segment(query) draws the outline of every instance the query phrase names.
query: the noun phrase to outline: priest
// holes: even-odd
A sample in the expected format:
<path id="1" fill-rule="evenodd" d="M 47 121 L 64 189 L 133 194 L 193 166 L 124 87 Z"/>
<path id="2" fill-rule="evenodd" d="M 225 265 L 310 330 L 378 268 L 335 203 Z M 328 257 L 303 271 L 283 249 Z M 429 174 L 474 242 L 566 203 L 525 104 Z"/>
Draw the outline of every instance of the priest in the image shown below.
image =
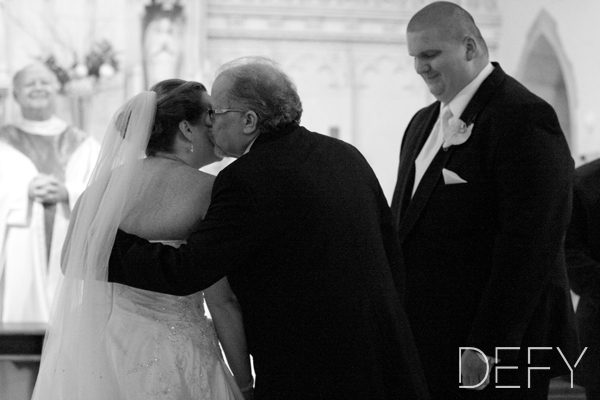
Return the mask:
<path id="1" fill-rule="evenodd" d="M 55 115 L 55 105 L 60 85 L 55 74 L 43 64 L 37 63 L 28 66 L 16 73 L 13 81 L 14 97 L 20 106 L 22 117 L 20 122 L 0 128 L 0 321 L 4 323 L 11 322 L 47 322 L 53 297 L 60 275 L 60 255 L 72 208 L 85 187 L 96 161 L 99 148 L 98 143 L 84 132 L 71 126 Z"/>

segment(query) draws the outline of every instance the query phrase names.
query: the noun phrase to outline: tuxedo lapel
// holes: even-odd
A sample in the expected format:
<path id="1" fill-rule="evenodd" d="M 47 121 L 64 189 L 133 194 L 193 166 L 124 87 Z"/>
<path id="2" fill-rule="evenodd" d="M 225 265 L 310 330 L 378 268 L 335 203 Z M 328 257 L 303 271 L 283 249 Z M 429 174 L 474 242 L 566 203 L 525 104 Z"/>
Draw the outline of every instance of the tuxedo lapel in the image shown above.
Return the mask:
<path id="1" fill-rule="evenodd" d="M 468 125 L 475 122 L 475 120 L 479 114 L 485 107 L 496 92 L 501 83 L 503 82 L 506 76 L 498 64 L 494 62 L 494 70 L 483 82 L 463 112 L 460 118 L 463 121 Z"/>
<path id="2" fill-rule="evenodd" d="M 440 107 L 438 102 L 428 113 L 423 119 L 422 123 L 418 123 L 411 131 L 418 132 L 417 134 L 411 135 L 407 131 L 407 138 L 405 143 L 400 161 L 399 174 L 396 192 L 393 199 L 394 209 L 397 210 L 397 225 L 398 227 L 401 223 L 411 199 L 413 189 L 415 173 L 415 161 L 431 132 L 439 114 Z"/>
<path id="3" fill-rule="evenodd" d="M 418 219 L 429 198 L 434 190 L 441 176 L 441 172 L 452 153 L 455 147 L 451 147 L 446 150 L 440 149 L 432 161 L 424 175 L 415 193 L 407 207 L 405 214 L 399 226 L 399 236 L 402 241 Z"/>
<path id="4" fill-rule="evenodd" d="M 424 175 L 415 193 L 411 199 L 412 185 L 406 184 L 414 181 L 414 162 L 428 135 L 417 136 L 418 143 L 413 143 L 412 151 L 406 154 L 411 156 L 405 160 L 407 164 L 400 163 L 404 171 L 411 171 L 400 178 L 403 184 L 399 198 L 399 232 L 400 240 L 404 239 L 416 222 L 434 190 L 441 176 L 441 172 L 454 150 L 454 145 L 446 150 L 440 149 L 432 161 Z M 474 123 L 479 114 L 489 102 L 506 76 L 498 64 L 493 62 L 494 70 L 483 82 L 463 112 L 460 119 L 468 124 Z M 439 114 L 439 104 L 430 115 L 425 132 L 430 132 Z M 475 127 L 472 134 L 477 134 Z"/>

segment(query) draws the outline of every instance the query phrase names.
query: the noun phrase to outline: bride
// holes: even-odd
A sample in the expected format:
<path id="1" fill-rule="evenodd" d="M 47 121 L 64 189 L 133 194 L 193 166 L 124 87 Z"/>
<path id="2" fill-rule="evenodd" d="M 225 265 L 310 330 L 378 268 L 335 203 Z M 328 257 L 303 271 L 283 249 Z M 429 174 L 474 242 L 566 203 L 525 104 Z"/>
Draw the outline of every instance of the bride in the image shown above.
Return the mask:
<path id="1" fill-rule="evenodd" d="M 120 255 L 111 251 L 118 228 L 145 238 L 177 246 L 194 230 L 208 208 L 214 177 L 197 169 L 217 160 L 204 123 L 210 98 L 202 84 L 173 79 L 158 83 L 151 91 L 142 92 L 127 102 L 113 117 L 104 139 L 101 152 L 91 180 L 74 211 L 63 251 L 63 281 L 54 304 L 33 399 L 199 399 L 242 399 L 252 397 L 252 376 L 240 309 L 225 277 L 203 292 L 181 297 L 146 291 L 108 282 L 108 259 Z M 227 358 L 233 377 L 221 357 L 219 341 Z M 213 320 L 204 316 L 204 298 Z M 160 277 L 168 282 L 169 276 Z"/>

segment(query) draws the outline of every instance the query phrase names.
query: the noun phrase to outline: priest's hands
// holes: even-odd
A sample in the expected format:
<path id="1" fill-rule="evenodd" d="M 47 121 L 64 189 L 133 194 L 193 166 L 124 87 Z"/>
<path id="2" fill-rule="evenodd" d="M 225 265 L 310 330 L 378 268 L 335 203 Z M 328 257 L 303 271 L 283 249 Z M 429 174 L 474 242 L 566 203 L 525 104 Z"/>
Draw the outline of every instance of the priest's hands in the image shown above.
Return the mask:
<path id="1" fill-rule="evenodd" d="M 46 204 L 53 204 L 61 202 L 68 202 L 68 193 L 64 183 L 55 177 L 44 174 L 40 174 L 33 179 L 32 179 L 29 185 L 28 195 L 30 199 Z"/>

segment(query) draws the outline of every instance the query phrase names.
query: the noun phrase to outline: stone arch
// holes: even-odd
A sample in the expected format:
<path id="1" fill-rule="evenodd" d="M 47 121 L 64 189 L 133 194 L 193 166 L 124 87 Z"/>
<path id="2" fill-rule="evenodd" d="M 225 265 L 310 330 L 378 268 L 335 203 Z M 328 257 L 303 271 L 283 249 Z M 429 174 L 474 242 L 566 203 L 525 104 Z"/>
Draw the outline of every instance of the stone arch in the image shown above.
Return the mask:
<path id="1" fill-rule="evenodd" d="M 542 10 L 533 24 L 527 36 L 527 40 L 521 60 L 517 75 L 520 81 L 533 92 L 548 102 L 554 107 L 565 136 L 573 151 L 575 149 L 576 125 L 573 121 L 575 106 L 575 91 L 574 77 L 568 59 L 560 41 L 556 23 L 547 11 Z"/>

